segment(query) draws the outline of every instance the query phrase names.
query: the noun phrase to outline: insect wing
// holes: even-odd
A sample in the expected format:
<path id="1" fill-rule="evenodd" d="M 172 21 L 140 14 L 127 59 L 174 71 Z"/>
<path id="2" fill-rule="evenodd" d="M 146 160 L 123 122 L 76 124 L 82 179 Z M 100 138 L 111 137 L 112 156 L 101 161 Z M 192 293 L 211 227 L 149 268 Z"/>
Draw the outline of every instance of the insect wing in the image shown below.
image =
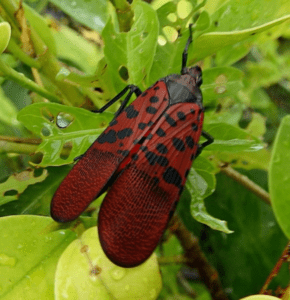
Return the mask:
<path id="1" fill-rule="evenodd" d="M 154 85 L 143 93 L 130 105 L 126 108 L 112 121 L 108 127 L 99 137 L 75 165 L 63 181 L 57 190 L 52 200 L 51 207 L 51 215 L 53 219 L 59 222 L 66 222 L 71 221 L 77 218 L 95 198 L 105 191 L 110 181 L 123 160 L 138 143 L 143 136 L 147 133 L 153 123 L 157 120 L 168 105 L 168 94 L 164 81 L 159 81 Z"/>
<path id="2" fill-rule="evenodd" d="M 108 258 L 116 264 L 125 267 L 134 267 L 145 261 L 152 253 L 156 247 L 165 229 L 178 201 L 188 173 L 198 148 L 198 141 L 201 134 L 203 118 L 203 111 L 196 103 L 180 103 L 170 107 L 153 128 L 136 154 L 137 158 L 128 165 L 114 183 L 103 202 L 99 214 L 98 227 L 101 244 Z"/>

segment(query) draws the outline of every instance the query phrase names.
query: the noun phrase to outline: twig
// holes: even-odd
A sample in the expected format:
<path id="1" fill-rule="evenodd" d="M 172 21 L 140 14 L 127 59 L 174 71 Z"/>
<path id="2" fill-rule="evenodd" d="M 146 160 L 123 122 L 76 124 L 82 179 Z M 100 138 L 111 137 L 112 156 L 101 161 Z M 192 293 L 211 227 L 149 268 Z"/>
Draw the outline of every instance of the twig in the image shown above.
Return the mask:
<path id="1" fill-rule="evenodd" d="M 182 222 L 180 218 L 175 215 L 172 219 L 170 225 L 170 229 L 176 236 L 179 240 L 185 252 L 185 257 L 187 260 L 187 265 L 192 268 L 196 268 L 198 271 L 201 279 L 207 287 L 211 295 L 214 300 L 226 300 L 228 299 L 223 289 L 217 272 L 209 263 L 207 259 L 203 253 L 201 249 L 197 238 L 190 233 Z"/>
<path id="2" fill-rule="evenodd" d="M 267 289 L 270 283 L 274 277 L 278 274 L 281 267 L 283 263 L 289 260 L 290 256 L 290 242 L 288 242 L 281 256 L 272 270 L 265 282 L 262 288 L 259 293 L 260 294 L 267 294 Z"/>
<path id="3" fill-rule="evenodd" d="M 247 177 L 241 174 L 229 166 L 227 165 L 221 165 L 220 167 L 222 173 L 226 174 L 226 175 L 242 185 L 250 191 L 252 192 L 260 198 L 269 205 L 271 205 L 270 197 L 268 193 L 258 185 L 252 181 Z"/>
<path id="4" fill-rule="evenodd" d="M 40 144 L 42 140 L 38 138 L 28 138 L 22 137 L 6 136 L 1 136 L 0 134 L 0 141 L 7 141 L 17 143 L 33 144 L 38 145 Z"/>

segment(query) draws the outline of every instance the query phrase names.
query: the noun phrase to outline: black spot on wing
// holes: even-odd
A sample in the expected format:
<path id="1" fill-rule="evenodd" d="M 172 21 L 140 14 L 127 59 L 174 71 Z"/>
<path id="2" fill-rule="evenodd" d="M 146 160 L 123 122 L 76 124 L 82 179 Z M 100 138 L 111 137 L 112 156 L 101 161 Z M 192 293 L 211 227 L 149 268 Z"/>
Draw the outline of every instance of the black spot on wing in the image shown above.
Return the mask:
<path id="1" fill-rule="evenodd" d="M 196 132 L 198 129 L 198 125 L 196 123 L 192 123 L 192 130 Z"/>
<path id="2" fill-rule="evenodd" d="M 127 150 L 117 150 L 117 153 L 120 154 L 125 157 L 129 155 L 130 152 Z"/>
<path id="3" fill-rule="evenodd" d="M 147 91 L 144 92 L 140 95 L 143 97 L 147 96 L 148 92 L 147 94 Z"/>
<path id="4" fill-rule="evenodd" d="M 117 140 L 116 132 L 117 131 L 113 130 L 108 131 L 110 132 L 104 133 L 96 140 L 101 144 L 105 143 L 109 143 L 111 144 L 116 142 Z"/>
<path id="5" fill-rule="evenodd" d="M 154 124 L 153 121 L 149 121 L 147 125 L 149 127 L 150 127 Z"/>
<path id="6" fill-rule="evenodd" d="M 136 110 L 135 110 L 133 105 L 128 106 L 125 110 L 126 114 L 126 115 L 128 119 L 132 119 L 136 118 L 139 114 L 140 113 Z"/>
<path id="7" fill-rule="evenodd" d="M 176 138 L 173 138 L 172 143 L 173 141 L 173 145 L 176 149 L 177 150 L 181 152 L 185 151 L 185 146 L 184 142 L 180 139 Z"/>
<path id="8" fill-rule="evenodd" d="M 153 135 L 151 133 L 149 134 L 148 135 L 146 138 L 148 140 L 152 139 Z"/>
<path id="9" fill-rule="evenodd" d="M 146 123 L 139 123 L 138 126 L 139 129 L 144 130 L 146 126 Z"/>
<path id="10" fill-rule="evenodd" d="M 156 132 L 156 134 L 160 137 L 165 137 L 166 135 L 165 131 L 161 128 L 158 128 Z"/>
<path id="11" fill-rule="evenodd" d="M 156 186 L 157 184 L 158 186 L 159 181 L 160 181 L 158 177 L 153 177 L 152 179 Z"/>
<path id="12" fill-rule="evenodd" d="M 130 128 L 126 128 L 117 132 L 117 136 L 119 139 L 123 139 L 127 137 L 130 137 L 133 133 L 132 129 Z"/>
<path id="13" fill-rule="evenodd" d="M 152 96 L 150 99 L 150 102 L 153 103 L 157 103 L 159 100 L 160 99 L 156 96 Z"/>
<path id="14" fill-rule="evenodd" d="M 136 159 L 137 161 L 139 157 L 138 154 L 134 153 L 132 156 L 132 160 L 136 161 Z"/>
<path id="15" fill-rule="evenodd" d="M 157 110 L 157 109 L 151 106 L 149 106 L 146 108 L 146 112 L 150 114 L 156 114 Z"/>
<path id="16" fill-rule="evenodd" d="M 164 113 L 164 117 L 165 117 L 167 123 L 172 127 L 176 127 L 177 125 L 177 124 L 174 119 L 170 117 L 167 113 Z"/>
<path id="17" fill-rule="evenodd" d="M 186 116 L 183 112 L 179 111 L 177 114 L 177 117 L 180 118 L 178 119 L 183 121 L 186 120 Z"/>
<path id="18" fill-rule="evenodd" d="M 190 112 L 193 114 L 195 114 L 195 110 L 194 109 L 190 109 Z"/>
<path id="19" fill-rule="evenodd" d="M 166 157 L 157 155 L 154 152 L 148 151 L 145 155 L 150 165 L 154 166 L 156 163 L 160 165 L 161 166 L 166 167 L 169 163 L 168 159 Z"/>
<path id="20" fill-rule="evenodd" d="M 158 143 L 156 147 L 156 149 L 159 153 L 163 154 L 167 154 L 168 153 L 168 149 L 167 148 L 164 144 L 160 143 Z"/>
<path id="21" fill-rule="evenodd" d="M 152 89 L 156 90 L 159 90 L 160 88 L 161 87 L 157 86 Z"/>
<path id="22" fill-rule="evenodd" d="M 193 149 L 194 145 L 194 141 L 191 136 L 186 136 L 185 140 L 187 145 L 188 145 L 189 148 Z"/>
<path id="23" fill-rule="evenodd" d="M 143 144 L 140 148 L 141 151 L 146 152 L 148 150 L 147 146 L 143 146 Z"/>
<path id="24" fill-rule="evenodd" d="M 114 126 L 114 125 L 118 124 L 118 121 L 115 119 L 114 118 L 110 124 L 110 126 Z"/>
<path id="25" fill-rule="evenodd" d="M 166 154 L 168 151 L 167 147 L 163 144 L 159 143 L 158 143 L 156 147 L 156 149 L 159 153 L 164 154 Z"/>
<path id="26" fill-rule="evenodd" d="M 172 167 L 168 167 L 163 174 L 163 178 L 166 183 L 175 185 L 176 187 L 181 188 L 182 178 L 179 173 L 176 169 Z"/>

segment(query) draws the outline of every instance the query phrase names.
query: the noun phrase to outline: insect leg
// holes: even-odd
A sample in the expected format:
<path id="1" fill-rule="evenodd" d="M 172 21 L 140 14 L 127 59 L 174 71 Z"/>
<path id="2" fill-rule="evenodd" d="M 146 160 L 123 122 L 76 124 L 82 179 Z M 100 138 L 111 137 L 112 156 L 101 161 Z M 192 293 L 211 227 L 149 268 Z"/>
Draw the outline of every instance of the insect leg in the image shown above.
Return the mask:
<path id="1" fill-rule="evenodd" d="M 119 111 L 122 106 L 122 108 L 128 103 L 124 103 L 127 101 L 128 102 L 132 94 L 135 93 L 137 97 L 143 92 L 136 86 L 134 85 L 128 85 L 118 94 L 106 104 L 103 107 L 96 111 L 94 112 L 100 113 L 104 111 L 110 106 L 120 99 L 129 89 L 130 91 L 126 98 L 123 102 L 117 113 L 119 114 Z M 129 99 L 128 96 L 128 95 L 130 95 Z"/>
<path id="2" fill-rule="evenodd" d="M 182 66 L 181 73 L 182 75 L 186 73 L 187 67 L 186 68 L 188 54 L 188 50 L 189 46 L 192 42 L 192 28 L 193 24 L 191 24 L 190 23 L 189 28 L 190 35 L 188 39 L 184 50 L 182 56 Z"/>
<path id="3" fill-rule="evenodd" d="M 74 158 L 73 161 L 75 162 L 83 157 L 85 154 L 81 154 L 83 155 L 80 155 Z"/>
<path id="4" fill-rule="evenodd" d="M 137 97 L 143 92 L 137 87 L 138 86 L 132 85 L 127 86 L 129 87 L 130 91 L 125 98 L 118 110 L 115 114 L 115 118 L 116 117 L 122 112 L 124 108 L 127 104 L 131 97 L 133 93 L 135 93 Z"/>
<path id="5" fill-rule="evenodd" d="M 204 142 L 200 145 L 199 145 L 195 158 L 199 156 L 201 152 L 204 148 L 212 143 L 213 143 L 214 139 L 211 135 L 204 131 L 202 131 L 201 135 L 208 140 Z"/>

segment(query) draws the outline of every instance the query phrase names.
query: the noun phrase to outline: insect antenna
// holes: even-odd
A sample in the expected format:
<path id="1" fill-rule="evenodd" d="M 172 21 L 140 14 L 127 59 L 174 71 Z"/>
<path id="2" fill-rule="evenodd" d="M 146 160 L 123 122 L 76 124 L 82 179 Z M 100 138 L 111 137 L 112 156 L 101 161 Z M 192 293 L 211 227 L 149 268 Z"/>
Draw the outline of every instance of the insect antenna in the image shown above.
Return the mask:
<path id="1" fill-rule="evenodd" d="M 181 74 L 184 75 L 186 73 L 187 69 L 186 64 L 187 66 L 188 50 L 189 46 L 192 42 L 192 28 L 193 24 L 190 24 L 189 26 L 189 30 L 190 34 L 185 47 L 182 55 L 182 65 Z"/>

